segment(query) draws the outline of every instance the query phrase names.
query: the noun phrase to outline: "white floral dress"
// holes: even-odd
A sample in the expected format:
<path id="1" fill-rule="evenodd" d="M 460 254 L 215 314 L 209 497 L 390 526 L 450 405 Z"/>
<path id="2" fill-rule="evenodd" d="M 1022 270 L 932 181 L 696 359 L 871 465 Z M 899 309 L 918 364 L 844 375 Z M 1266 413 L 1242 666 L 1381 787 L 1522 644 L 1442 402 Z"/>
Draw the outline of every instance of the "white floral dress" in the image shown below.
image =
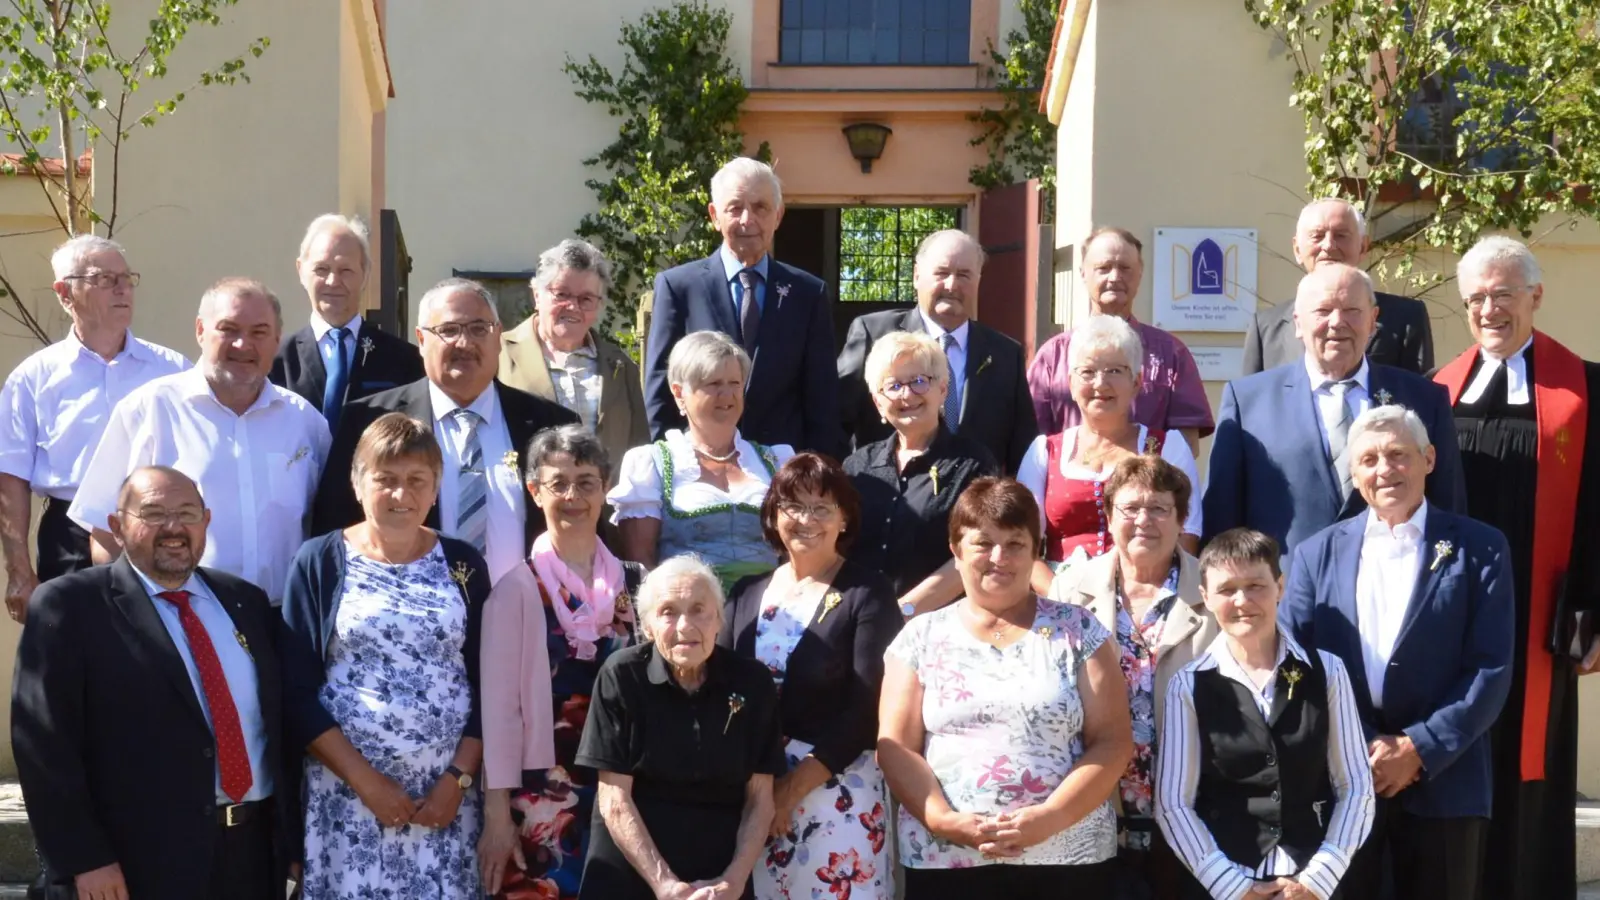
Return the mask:
<path id="1" fill-rule="evenodd" d="M 835 777 L 806 795 L 795 807 L 793 830 L 780 838 L 767 840 L 765 855 L 752 872 L 755 900 L 887 900 L 894 896 L 892 852 L 888 845 L 889 792 L 872 750 L 863 753 Z M 791 598 L 770 589 L 764 594 L 756 625 L 755 656 L 771 670 L 781 694 L 787 660 L 817 612 L 821 596 Z M 784 752 L 791 771 L 814 747 L 797 739 L 788 739 Z"/>
<path id="2" fill-rule="evenodd" d="M 1032 629 L 1014 644 L 997 649 L 973 637 L 960 620 L 959 603 L 911 620 L 891 644 L 887 655 L 913 668 L 923 689 L 924 755 L 953 810 L 991 815 L 1039 804 L 1058 788 L 1084 753 L 1081 731 L 1085 715 L 1077 684 L 1082 664 L 1110 635 L 1087 609 L 1040 598 Z M 1077 823 L 1013 858 L 986 859 L 975 849 L 951 844 L 937 838 L 902 807 L 898 819 L 900 860 L 906 867 L 926 869 L 959 868 L 990 864 L 1069 865 L 1100 863 L 1116 855 L 1116 817 L 1109 800 Z"/>
<path id="3" fill-rule="evenodd" d="M 393 779 L 415 799 L 424 799 L 453 757 L 471 711 L 471 696 L 463 655 L 467 618 L 466 602 L 449 574 L 442 546 L 414 563 L 394 567 L 370 560 L 347 546 L 345 575 L 320 699 L 348 739 L 379 772 Z M 475 900 L 481 895 L 475 849 L 482 824 L 477 791 L 468 791 L 453 823 L 439 830 L 409 824 L 398 829 L 383 827 L 344 781 L 310 756 L 306 762 L 305 900 Z"/>

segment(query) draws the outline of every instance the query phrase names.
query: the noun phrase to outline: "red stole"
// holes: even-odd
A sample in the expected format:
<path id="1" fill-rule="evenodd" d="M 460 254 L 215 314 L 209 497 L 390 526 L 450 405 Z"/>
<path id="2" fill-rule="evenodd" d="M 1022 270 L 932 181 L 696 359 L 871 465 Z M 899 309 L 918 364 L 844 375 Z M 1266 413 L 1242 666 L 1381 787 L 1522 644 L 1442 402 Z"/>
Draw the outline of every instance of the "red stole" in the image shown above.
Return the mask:
<path id="1" fill-rule="evenodd" d="M 1521 772 L 1523 781 L 1539 781 L 1545 778 L 1546 740 L 1553 665 L 1549 647 L 1549 629 L 1553 620 L 1557 586 L 1570 561 L 1578 493 L 1586 436 L 1588 396 L 1585 367 L 1581 358 L 1544 333 L 1534 331 L 1532 348 L 1535 381 L 1533 388 L 1538 437 L 1536 455 L 1537 472 L 1526 675 L 1521 750 Z M 1441 369 L 1434 380 L 1448 389 L 1452 405 L 1458 400 L 1480 349 L 1474 346 Z"/>

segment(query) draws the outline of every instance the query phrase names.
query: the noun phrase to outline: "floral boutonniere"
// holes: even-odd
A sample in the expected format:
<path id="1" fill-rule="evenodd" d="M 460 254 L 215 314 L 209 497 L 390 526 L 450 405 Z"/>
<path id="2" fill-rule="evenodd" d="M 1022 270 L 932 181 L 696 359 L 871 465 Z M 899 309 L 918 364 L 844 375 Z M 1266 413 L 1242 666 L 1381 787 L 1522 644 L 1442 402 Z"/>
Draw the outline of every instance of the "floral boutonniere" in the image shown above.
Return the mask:
<path id="1" fill-rule="evenodd" d="M 930 467 L 929 474 L 935 496 L 939 493 L 938 470 L 937 464 Z"/>
<path id="2" fill-rule="evenodd" d="M 517 450 L 509 450 L 502 456 L 502 463 L 508 471 L 517 476 L 519 469 L 519 456 Z"/>
<path id="3" fill-rule="evenodd" d="M 1434 548 L 1434 556 L 1430 564 L 1429 571 L 1431 572 L 1439 568 L 1447 558 L 1451 556 L 1454 552 L 1453 544 L 1447 540 L 1442 540 L 1435 543 Z"/>
<path id="4" fill-rule="evenodd" d="M 286 468 L 292 468 L 294 464 L 309 455 L 309 446 L 302 446 L 287 460 Z"/>
<path id="5" fill-rule="evenodd" d="M 775 286 L 775 291 L 779 299 L 780 303 L 786 299 L 791 289 L 790 285 L 786 283 L 782 283 Z"/>
<path id="6" fill-rule="evenodd" d="M 830 591 L 825 596 L 823 600 L 823 608 L 817 619 L 819 624 L 824 620 L 827 614 L 839 606 L 842 602 L 842 595 L 837 591 Z"/>
<path id="7" fill-rule="evenodd" d="M 1381 389 L 1376 392 L 1375 397 L 1379 405 L 1390 405 L 1393 401 L 1393 395 L 1385 389 Z"/>
<path id="8" fill-rule="evenodd" d="M 452 568 L 450 572 L 451 579 L 465 592 L 468 582 L 475 574 L 475 570 L 469 567 L 463 562 L 458 562 Z"/>
<path id="9" fill-rule="evenodd" d="M 1036 632 L 1047 639 L 1052 637 L 1054 630 L 1051 626 L 1043 625 L 1038 628 Z"/>
<path id="10" fill-rule="evenodd" d="M 1292 663 L 1283 671 L 1283 676 L 1288 686 L 1288 690 L 1287 699 L 1292 700 L 1295 687 L 1304 676 L 1303 671 L 1297 666 Z"/>
<path id="11" fill-rule="evenodd" d="M 975 372 L 974 376 L 984 373 L 982 372 L 991 365 L 993 361 L 992 355 L 986 356 Z"/>
<path id="12" fill-rule="evenodd" d="M 728 700 L 729 712 L 725 725 L 724 734 L 726 734 L 736 714 L 741 711 L 745 703 L 745 699 L 742 694 L 736 693 L 730 693 Z"/>
<path id="13" fill-rule="evenodd" d="M 364 336 L 360 342 L 360 348 L 362 352 L 361 362 L 364 367 L 367 362 L 367 357 L 374 348 L 375 345 L 370 336 Z"/>
<path id="14" fill-rule="evenodd" d="M 631 598 L 627 591 L 618 593 L 613 603 L 615 621 L 630 623 L 634 621 L 634 611 Z"/>

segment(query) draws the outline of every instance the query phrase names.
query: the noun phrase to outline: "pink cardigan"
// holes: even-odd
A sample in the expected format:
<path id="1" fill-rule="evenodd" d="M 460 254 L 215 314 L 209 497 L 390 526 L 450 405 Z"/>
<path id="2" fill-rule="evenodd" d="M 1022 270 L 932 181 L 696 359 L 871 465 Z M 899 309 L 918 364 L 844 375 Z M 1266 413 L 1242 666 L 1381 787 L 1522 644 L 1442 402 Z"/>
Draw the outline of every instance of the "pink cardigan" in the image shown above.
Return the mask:
<path id="1" fill-rule="evenodd" d="M 504 575 L 494 586 L 484 607 L 480 650 L 484 781 L 485 789 L 520 789 L 523 771 L 549 768 L 555 765 L 551 677 L 545 612 L 538 581 L 528 565 L 520 563 Z"/>

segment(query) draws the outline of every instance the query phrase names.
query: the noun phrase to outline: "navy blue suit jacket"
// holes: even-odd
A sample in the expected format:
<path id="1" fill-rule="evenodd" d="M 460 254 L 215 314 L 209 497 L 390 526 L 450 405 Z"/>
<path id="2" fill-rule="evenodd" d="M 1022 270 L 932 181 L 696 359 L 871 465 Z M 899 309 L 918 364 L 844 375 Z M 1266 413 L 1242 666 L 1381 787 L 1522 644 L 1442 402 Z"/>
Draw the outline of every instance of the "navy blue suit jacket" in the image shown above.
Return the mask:
<path id="1" fill-rule="evenodd" d="M 1279 609 L 1280 623 L 1298 641 L 1341 657 L 1349 672 L 1366 736 L 1406 734 L 1414 742 L 1424 766 L 1421 780 L 1397 795 L 1406 811 L 1422 817 L 1490 816 L 1493 790 L 1489 730 L 1501 711 L 1511 687 L 1515 633 L 1512 576 L 1508 544 L 1501 531 L 1477 521 L 1435 508 L 1430 502 L 1417 581 L 1385 674 L 1381 702 L 1374 702 L 1363 662 L 1355 597 L 1366 516 L 1335 524 L 1302 543 L 1294 553 L 1286 591 Z"/>
<path id="2" fill-rule="evenodd" d="M 1222 531 L 1241 526 L 1260 530 L 1278 540 L 1286 557 L 1302 541 L 1335 522 L 1361 512 L 1367 506 L 1356 490 L 1341 497 L 1324 439 L 1310 381 L 1302 361 L 1296 361 L 1228 383 L 1225 387 L 1211 450 L 1208 483 L 1203 500 L 1204 522 L 1203 543 Z M 1411 372 L 1372 363 L 1369 369 L 1369 392 L 1374 404 L 1382 391 L 1395 403 L 1413 410 L 1426 426 L 1436 452 L 1435 468 L 1427 480 L 1427 498 L 1433 508 L 1465 514 L 1466 492 L 1449 398 L 1443 387 Z"/>
<path id="3" fill-rule="evenodd" d="M 766 445 L 789 444 L 797 450 L 813 450 L 842 457 L 844 443 L 838 403 L 833 324 L 823 282 L 814 275 L 769 258 L 769 272 L 756 351 L 745 391 L 745 406 L 739 429 L 743 438 Z M 661 272 L 656 276 L 645 364 L 645 398 L 652 439 L 660 439 L 668 429 L 685 427 L 667 380 L 667 363 L 672 348 L 686 333 L 704 330 L 722 331 L 738 340 L 740 331 L 720 251 L 715 255 Z"/>

